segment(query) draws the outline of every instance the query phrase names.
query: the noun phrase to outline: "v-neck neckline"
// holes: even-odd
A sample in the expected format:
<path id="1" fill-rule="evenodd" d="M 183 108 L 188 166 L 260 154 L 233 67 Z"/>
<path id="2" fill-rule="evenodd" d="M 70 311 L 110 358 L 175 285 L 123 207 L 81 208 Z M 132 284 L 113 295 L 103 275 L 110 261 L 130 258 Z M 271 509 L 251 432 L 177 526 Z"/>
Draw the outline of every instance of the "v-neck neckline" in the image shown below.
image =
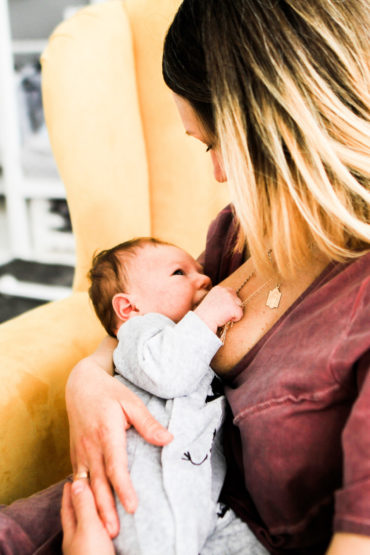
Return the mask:
<path id="1" fill-rule="evenodd" d="M 337 270 L 334 275 L 336 275 L 341 269 L 346 267 L 353 262 L 345 263 L 339 263 L 333 261 L 329 263 L 311 283 L 295 300 L 281 316 L 271 327 L 253 346 L 231 369 L 220 376 L 226 382 L 232 380 L 243 370 L 248 366 L 268 339 L 273 334 L 277 327 L 281 325 L 297 306 L 313 291 L 320 285 L 328 281 L 328 278 L 334 268 Z"/>

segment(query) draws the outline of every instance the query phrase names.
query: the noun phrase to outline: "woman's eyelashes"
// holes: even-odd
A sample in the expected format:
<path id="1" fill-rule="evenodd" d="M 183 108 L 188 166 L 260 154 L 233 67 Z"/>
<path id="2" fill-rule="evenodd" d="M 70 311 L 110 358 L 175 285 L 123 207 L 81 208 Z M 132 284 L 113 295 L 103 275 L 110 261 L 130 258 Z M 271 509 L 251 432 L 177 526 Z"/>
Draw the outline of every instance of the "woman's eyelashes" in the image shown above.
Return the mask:
<path id="1" fill-rule="evenodd" d="M 213 147 L 213 145 L 211 144 L 209 145 L 207 145 L 206 152 L 209 152 Z"/>
<path id="2" fill-rule="evenodd" d="M 176 269 L 173 273 L 172 275 L 185 275 L 185 273 L 182 269 L 178 268 L 180 269 Z"/>

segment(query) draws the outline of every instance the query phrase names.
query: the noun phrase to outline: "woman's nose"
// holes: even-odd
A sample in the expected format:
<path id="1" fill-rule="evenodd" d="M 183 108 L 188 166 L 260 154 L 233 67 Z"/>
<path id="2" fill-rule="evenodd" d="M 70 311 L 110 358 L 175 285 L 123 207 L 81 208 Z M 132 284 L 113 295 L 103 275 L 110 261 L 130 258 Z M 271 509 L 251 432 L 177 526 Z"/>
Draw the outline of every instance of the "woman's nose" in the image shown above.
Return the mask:
<path id="1" fill-rule="evenodd" d="M 211 150 L 211 157 L 213 166 L 214 176 L 216 180 L 217 181 L 221 183 L 225 182 L 227 181 L 227 177 L 223 168 L 222 164 L 219 159 L 220 155 L 217 151 L 213 150 L 212 152 Z"/>

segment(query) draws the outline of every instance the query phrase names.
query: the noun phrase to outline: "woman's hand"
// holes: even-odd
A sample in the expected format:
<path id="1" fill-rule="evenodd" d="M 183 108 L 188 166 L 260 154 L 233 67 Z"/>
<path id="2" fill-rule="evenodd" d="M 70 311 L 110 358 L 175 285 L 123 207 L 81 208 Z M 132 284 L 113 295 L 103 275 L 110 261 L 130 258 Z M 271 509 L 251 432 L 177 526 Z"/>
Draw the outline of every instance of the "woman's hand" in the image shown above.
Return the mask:
<path id="1" fill-rule="evenodd" d="M 63 492 L 61 515 L 63 531 L 63 553 L 66 555 L 114 555 L 115 551 L 111 540 L 98 515 L 92 492 L 86 480 L 81 479 L 74 482 L 65 484 Z"/>
<path id="2" fill-rule="evenodd" d="M 99 514 L 110 536 L 114 537 L 118 532 L 119 524 L 111 487 L 112 485 L 127 512 L 135 512 L 137 505 L 137 498 L 131 482 L 127 467 L 127 459 L 125 443 L 125 430 L 133 425 L 141 436 L 149 442 L 156 445 L 165 445 L 171 441 L 172 435 L 154 419 L 140 399 L 120 382 L 108 374 L 112 369 L 112 355 L 116 342 L 107 338 L 100 348 L 92 355 L 81 361 L 73 370 L 67 383 L 66 392 L 66 401 L 70 427 L 71 460 L 74 472 L 89 472 L 91 486 Z"/>
<path id="3" fill-rule="evenodd" d="M 370 537 L 356 534 L 344 533 L 335 533 L 326 555 L 347 555 L 351 554 L 362 555 L 369 555 L 370 551 Z"/>

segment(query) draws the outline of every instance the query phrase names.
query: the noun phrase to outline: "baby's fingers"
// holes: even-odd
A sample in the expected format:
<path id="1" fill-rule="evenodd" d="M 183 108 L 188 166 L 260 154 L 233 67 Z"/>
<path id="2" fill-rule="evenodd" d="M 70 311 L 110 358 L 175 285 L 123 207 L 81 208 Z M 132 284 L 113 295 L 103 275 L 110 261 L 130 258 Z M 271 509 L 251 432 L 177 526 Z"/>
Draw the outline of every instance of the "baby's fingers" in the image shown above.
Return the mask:
<path id="1" fill-rule="evenodd" d="M 243 316 L 243 309 L 241 304 L 237 305 L 236 303 L 233 312 L 233 314 L 230 319 L 231 321 L 235 322 L 240 321 Z"/>

